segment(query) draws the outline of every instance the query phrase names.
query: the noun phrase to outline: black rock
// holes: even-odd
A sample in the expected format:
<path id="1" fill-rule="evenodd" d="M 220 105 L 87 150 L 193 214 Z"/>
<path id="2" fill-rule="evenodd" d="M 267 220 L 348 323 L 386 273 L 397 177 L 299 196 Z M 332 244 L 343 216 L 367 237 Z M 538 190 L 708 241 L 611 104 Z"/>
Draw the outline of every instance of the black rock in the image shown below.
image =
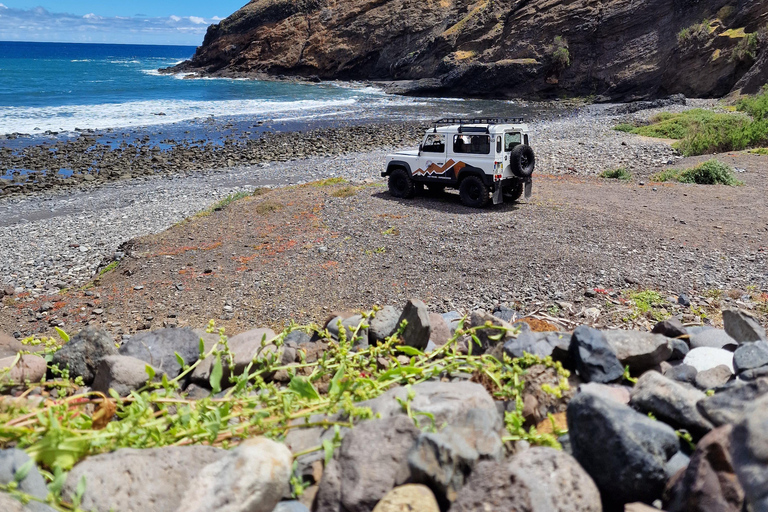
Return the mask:
<path id="1" fill-rule="evenodd" d="M 182 369 L 177 360 L 175 354 L 178 353 L 182 358 L 185 364 L 190 365 L 199 358 L 199 350 L 200 336 L 192 330 L 187 328 L 166 328 L 137 334 L 123 344 L 119 350 L 119 354 L 130 356 L 145 361 L 156 368 L 165 372 L 171 377 L 177 376 Z"/>
<path id="2" fill-rule="evenodd" d="M 384 306 L 381 310 L 377 311 L 373 319 L 370 320 L 369 336 L 373 342 L 382 342 L 388 337 L 394 334 L 399 326 L 398 321 L 401 316 L 402 311 L 392 306 Z"/>
<path id="3" fill-rule="evenodd" d="M 762 378 L 749 382 L 741 382 L 737 381 L 723 390 L 698 402 L 697 407 L 704 417 L 716 426 L 720 426 L 729 423 L 734 423 L 739 420 L 745 409 L 758 398 L 768 393 L 768 378 Z"/>
<path id="4" fill-rule="evenodd" d="M 52 364 L 58 365 L 60 369 L 69 368 L 70 377 L 82 377 L 85 384 L 90 385 L 93 381 L 99 364 L 104 357 L 118 353 L 114 340 L 107 332 L 90 327 L 86 327 L 75 336 L 53 355 Z"/>
<path id="5" fill-rule="evenodd" d="M 582 325 L 576 328 L 572 335 L 569 351 L 578 373 L 585 381 L 605 383 L 616 381 L 622 377 L 624 370 L 614 352 L 606 340 L 602 332 L 587 326 Z"/>
<path id="6" fill-rule="evenodd" d="M 672 317 L 657 323 L 654 327 L 651 332 L 655 334 L 661 334 L 669 338 L 676 338 L 687 334 L 686 330 L 678 318 Z"/>
<path id="7" fill-rule="evenodd" d="M 733 363 L 735 373 L 739 374 L 743 371 L 762 367 L 768 365 L 768 342 L 760 341 L 749 343 L 744 343 L 735 351 Z"/>
<path id="8" fill-rule="evenodd" d="M 510 339 L 505 342 L 503 348 L 504 352 L 512 358 L 522 357 L 524 353 L 527 353 L 543 357 L 551 356 L 554 348 L 547 338 L 555 333 L 541 333 L 528 330 L 522 332 L 515 338 Z"/>
<path id="9" fill-rule="evenodd" d="M 766 335 L 766 331 L 752 315 L 744 311 L 736 309 L 726 309 L 722 311 L 723 317 L 724 328 L 727 333 L 739 343 L 763 341 L 767 341 Z"/>
<path id="10" fill-rule="evenodd" d="M 676 339 L 672 338 L 674 339 L 670 339 L 670 344 L 672 348 L 672 354 L 669 359 L 671 361 L 675 361 L 684 359 L 685 355 L 691 350 L 688 345 L 683 339 Z"/>
<path id="11" fill-rule="evenodd" d="M 688 297 L 685 293 L 681 293 L 678 297 L 678 304 L 683 305 L 681 306 L 687 307 L 691 305 L 690 299 Z"/>
<path id="12" fill-rule="evenodd" d="M 404 344 L 422 350 L 426 348 L 429 341 L 430 333 L 430 326 L 429 313 L 427 307 L 422 301 L 412 299 L 407 302 L 403 311 L 396 324 L 399 326 L 403 320 L 407 320 L 407 325 L 402 333 Z"/>
<path id="13" fill-rule="evenodd" d="M 500 307 L 499 309 L 493 312 L 493 316 L 510 323 L 513 323 L 516 319 L 517 314 L 515 310 L 504 307 Z"/>
<path id="14" fill-rule="evenodd" d="M 651 503 L 661 496 L 667 481 L 666 465 L 673 455 L 679 451 L 679 442 L 675 431 L 668 425 L 635 411 L 629 407 L 589 393 L 579 393 L 569 403 L 567 413 L 569 436 L 574 456 L 595 482 L 600 490 L 605 508 L 609 510 L 623 510 L 622 504 L 637 502 Z"/>

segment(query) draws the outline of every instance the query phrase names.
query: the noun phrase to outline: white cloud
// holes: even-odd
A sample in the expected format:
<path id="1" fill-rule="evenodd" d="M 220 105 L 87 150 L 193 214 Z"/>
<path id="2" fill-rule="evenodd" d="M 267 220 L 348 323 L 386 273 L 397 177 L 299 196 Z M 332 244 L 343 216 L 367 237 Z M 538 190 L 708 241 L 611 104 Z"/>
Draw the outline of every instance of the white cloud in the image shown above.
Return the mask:
<path id="1" fill-rule="evenodd" d="M 16 9 L 0 4 L 0 40 L 31 41 L 90 42 L 138 43 L 149 44 L 174 44 L 197 45 L 201 43 L 208 25 L 217 22 L 220 18 L 205 18 L 194 16 L 182 17 L 173 15 L 168 17 L 101 17 L 92 13 L 81 16 L 64 13 L 50 12 L 40 7 L 29 9 Z"/>

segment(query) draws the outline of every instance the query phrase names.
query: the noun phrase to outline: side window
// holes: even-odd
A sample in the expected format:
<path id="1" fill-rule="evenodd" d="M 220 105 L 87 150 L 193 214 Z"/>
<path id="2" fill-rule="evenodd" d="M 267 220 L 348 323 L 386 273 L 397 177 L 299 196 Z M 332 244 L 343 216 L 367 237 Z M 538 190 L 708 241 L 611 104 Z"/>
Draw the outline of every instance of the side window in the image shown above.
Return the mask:
<path id="1" fill-rule="evenodd" d="M 422 147 L 422 152 L 439 153 L 445 153 L 445 134 L 428 134 L 426 137 Z"/>
<path id="2" fill-rule="evenodd" d="M 502 141 L 501 136 L 497 136 L 496 141 L 496 151 L 497 153 L 501 153 L 502 151 Z"/>
<path id="3" fill-rule="evenodd" d="M 504 133 L 505 141 L 505 152 L 509 152 L 517 145 L 522 144 L 522 138 L 520 133 Z"/>
<path id="4" fill-rule="evenodd" d="M 489 135 L 454 135 L 453 149 L 454 153 L 485 154 L 490 154 L 491 143 Z"/>

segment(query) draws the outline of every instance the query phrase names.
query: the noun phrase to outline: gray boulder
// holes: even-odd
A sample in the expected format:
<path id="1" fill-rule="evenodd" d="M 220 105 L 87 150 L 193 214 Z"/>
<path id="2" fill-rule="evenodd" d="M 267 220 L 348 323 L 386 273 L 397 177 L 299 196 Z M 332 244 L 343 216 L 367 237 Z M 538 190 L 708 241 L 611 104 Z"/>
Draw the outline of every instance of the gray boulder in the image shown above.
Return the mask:
<path id="1" fill-rule="evenodd" d="M 690 384 L 694 384 L 698 372 L 695 367 L 685 364 L 681 364 L 670 368 L 664 372 L 664 376 L 673 380 Z"/>
<path id="2" fill-rule="evenodd" d="M 120 355 L 130 356 L 144 361 L 156 368 L 165 372 L 171 377 L 177 376 L 183 370 L 177 361 L 175 354 L 178 353 L 182 358 L 185 364 L 192 365 L 200 356 L 199 350 L 200 336 L 192 330 L 187 328 L 166 328 L 137 334 L 124 343 L 119 350 Z"/>
<path id="3" fill-rule="evenodd" d="M 398 321 L 402 311 L 392 306 L 384 306 L 381 310 L 377 312 L 370 322 L 369 335 L 370 340 L 374 342 L 382 342 L 388 337 L 395 333 L 398 327 Z"/>
<path id="4" fill-rule="evenodd" d="M 482 310 L 478 310 L 471 313 L 466 328 L 482 327 L 474 332 L 480 343 L 479 345 L 475 342 L 471 340 L 467 341 L 471 346 L 472 353 L 475 354 L 490 352 L 497 347 L 501 348 L 507 339 L 512 336 L 511 331 L 512 325 Z M 489 323 L 494 327 L 481 328 Z"/>
<path id="5" fill-rule="evenodd" d="M 408 322 L 402 335 L 404 344 L 421 350 L 425 349 L 429 341 L 430 333 L 430 326 L 429 313 L 427 307 L 422 301 L 411 299 L 406 304 L 400 317 L 397 322 L 398 327 L 404 319 Z"/>
<path id="6" fill-rule="evenodd" d="M 0 450 L 0 484 L 5 485 L 15 481 L 15 474 L 32 459 L 22 450 L 10 448 L 12 449 Z M 48 494 L 48 490 L 44 479 L 38 470 L 37 466 L 33 464 L 25 477 L 19 481 L 17 489 L 22 492 L 40 499 L 45 500 Z M 19 510 L 38 512 L 50 512 L 53 510 L 46 505 L 35 501 L 32 501 L 23 508 L 19 502 Z"/>
<path id="7" fill-rule="evenodd" d="M 91 388 L 95 391 L 99 391 L 107 395 L 112 388 L 121 396 L 128 396 L 131 392 L 144 386 L 149 381 L 149 375 L 146 370 L 148 365 L 145 361 L 127 356 L 114 355 L 103 358 L 100 362 Z M 156 381 L 162 378 L 163 371 L 154 368 Z"/>
<path id="8" fill-rule="evenodd" d="M 747 370 L 758 368 L 768 365 L 768 342 L 761 340 L 756 342 L 747 342 L 743 344 L 734 352 L 733 366 L 735 373 L 739 374 Z"/>
<path id="9" fill-rule="evenodd" d="M 602 512 L 600 495 L 594 482 L 572 457 L 560 451 L 543 447 L 535 447 L 524 451 L 505 462 L 491 461 L 480 462 L 474 469 L 462 491 L 449 510 L 453 512 L 523 511 L 532 512 Z"/>
<path id="10" fill-rule="evenodd" d="M 705 329 L 695 330 L 691 329 L 689 344 L 692 349 L 704 347 L 723 349 L 733 351 L 739 346 L 738 342 L 729 336 L 724 330 L 712 328 L 703 328 Z"/>
<path id="11" fill-rule="evenodd" d="M 607 330 L 602 333 L 615 354 L 622 366 L 629 366 L 631 373 L 639 374 L 649 369 L 657 367 L 660 363 L 667 360 L 671 357 L 673 350 L 669 339 L 662 335 L 638 331 L 620 330 Z"/>
<path id="12" fill-rule="evenodd" d="M 577 391 L 579 393 L 591 393 L 624 405 L 629 404 L 631 397 L 631 388 L 622 385 L 604 384 L 590 382 L 578 386 Z"/>
<path id="13" fill-rule="evenodd" d="M 622 365 L 601 331 L 582 325 L 575 329 L 572 336 L 570 346 L 570 354 L 575 364 L 577 373 L 586 381 L 590 382 L 609 383 L 620 379 L 624 372 Z"/>
<path id="14" fill-rule="evenodd" d="M 400 415 L 395 417 L 364 422 L 347 433 L 331 461 L 324 470 L 315 502 L 314 512 L 370 512 L 375 506 L 391 489 L 408 481 L 410 475 L 407 458 L 420 432 L 406 415 Z"/>
<path id="15" fill-rule="evenodd" d="M 241 375 L 252 361 L 274 357 L 281 364 L 288 364 L 294 361 L 291 354 L 295 357 L 295 350 L 288 347 L 278 348 L 270 343 L 276 336 L 273 330 L 268 328 L 256 328 L 238 334 L 228 339 L 228 347 L 233 356 L 234 368 L 230 368 L 226 358 L 222 361 L 223 366 L 224 383 L 234 375 Z M 198 365 L 192 373 L 191 380 L 199 385 L 208 385 L 215 359 L 209 356 Z"/>
<path id="16" fill-rule="evenodd" d="M 60 369 L 69 368 L 70 377 L 82 377 L 85 384 L 89 385 L 93 382 L 100 360 L 107 356 L 117 354 L 118 350 L 111 335 L 104 331 L 90 327 L 86 327 L 54 354 L 51 364 L 58 365 Z"/>
<path id="17" fill-rule="evenodd" d="M 687 430 L 697 439 L 703 436 L 713 428 L 712 424 L 699 413 L 696 406 L 697 402 L 707 396 L 703 392 L 665 377 L 654 371 L 648 371 L 640 377 L 632 391 L 630 405 L 643 412 L 651 412 L 658 419 L 676 428 L 682 428 Z"/>
<path id="18" fill-rule="evenodd" d="M 449 341 L 452 336 L 451 330 L 441 314 L 434 313 L 429 313 L 430 325 L 430 341 L 437 347 L 443 346 Z"/>
<path id="19" fill-rule="evenodd" d="M 570 334 L 566 333 L 552 332 L 535 332 L 528 330 L 524 330 L 515 338 L 511 338 L 504 343 L 503 350 L 509 357 L 514 358 L 522 357 L 526 353 L 544 357 L 551 356 L 558 345 L 568 345 L 570 341 Z"/>
<path id="20" fill-rule="evenodd" d="M 694 383 L 696 387 L 703 390 L 707 390 L 719 388 L 723 386 L 733 378 L 734 376 L 730 369 L 724 365 L 719 365 L 719 366 L 697 373 L 694 380 Z"/>
<path id="21" fill-rule="evenodd" d="M 741 420 L 734 425 L 730 438 L 733 466 L 739 481 L 745 492 L 745 498 L 755 512 L 768 512 L 768 396 L 764 396 L 747 407 Z"/>
<path id="22" fill-rule="evenodd" d="M 651 331 L 654 334 L 660 334 L 668 338 L 677 338 L 688 334 L 680 320 L 674 316 L 657 323 Z"/>
<path id="23" fill-rule="evenodd" d="M 690 350 L 689 346 L 684 340 L 680 339 L 670 339 L 670 343 L 672 347 L 672 354 L 669 359 L 669 361 L 676 361 L 684 359 L 684 358 Z"/>
<path id="24" fill-rule="evenodd" d="M 631 408 L 589 393 L 575 395 L 568 406 L 567 415 L 569 435 L 574 457 L 594 480 L 600 490 L 605 506 L 611 509 L 636 501 L 651 503 L 662 495 L 667 479 L 665 468 L 668 461 L 679 450 L 679 442 L 675 432 L 669 425 L 653 420 Z"/>
<path id="25" fill-rule="evenodd" d="M 726 309 L 722 311 L 724 327 L 725 332 L 739 343 L 763 341 L 768 341 L 765 330 L 760 324 L 755 317 L 745 311 L 737 309 Z"/>
<path id="26" fill-rule="evenodd" d="M 738 422 L 749 405 L 764 395 L 768 394 L 768 378 L 762 378 L 747 382 L 737 382 L 724 390 L 701 400 L 697 403 L 697 407 L 704 417 L 716 426 Z"/>
<path id="27" fill-rule="evenodd" d="M 172 512 L 176 511 L 192 480 L 204 466 L 224 457 L 228 451 L 207 446 L 185 446 L 143 449 L 120 449 L 114 452 L 89 457 L 77 464 L 68 475 L 62 494 L 70 501 L 82 476 L 86 478 L 86 487 L 81 506 L 84 510 L 103 512 L 114 510 L 122 512 L 146 512 L 150 503 L 152 512 Z"/>
<path id="28" fill-rule="evenodd" d="M 262 437 L 247 440 L 218 460 L 202 468 L 192 481 L 177 510 L 179 512 L 205 512 L 214 510 L 218 512 L 272 512 L 277 505 L 289 485 L 293 460 L 291 453 L 284 445 Z"/>

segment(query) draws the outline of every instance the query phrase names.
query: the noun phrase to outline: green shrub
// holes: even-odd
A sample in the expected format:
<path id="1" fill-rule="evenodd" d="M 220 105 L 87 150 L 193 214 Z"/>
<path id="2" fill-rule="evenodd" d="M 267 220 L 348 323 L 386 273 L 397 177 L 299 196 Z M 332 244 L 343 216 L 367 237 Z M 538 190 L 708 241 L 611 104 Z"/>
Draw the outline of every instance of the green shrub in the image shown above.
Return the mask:
<path id="1" fill-rule="evenodd" d="M 554 39 L 552 49 L 552 58 L 555 65 L 561 69 L 568 67 L 571 63 L 568 42 L 563 36 L 556 36 Z"/>
<path id="2" fill-rule="evenodd" d="M 749 150 L 749 153 L 753 154 L 762 155 L 768 155 L 768 148 L 757 148 L 755 149 Z"/>
<path id="3" fill-rule="evenodd" d="M 616 179 L 626 181 L 631 179 L 631 173 L 624 167 L 615 169 L 603 171 L 600 175 L 600 177 L 610 179 Z"/>
<path id="4" fill-rule="evenodd" d="M 707 39 L 711 31 L 711 24 L 710 20 L 705 20 L 700 23 L 694 24 L 681 30 L 677 35 L 678 44 L 684 44 L 690 41 Z"/>
<path id="5" fill-rule="evenodd" d="M 755 60 L 759 44 L 757 33 L 748 33 L 745 37 L 740 40 L 731 52 L 729 60 L 731 62 L 749 62 Z"/>
<path id="6" fill-rule="evenodd" d="M 710 185 L 719 184 L 731 186 L 738 186 L 744 184 L 736 179 L 730 167 L 716 160 L 712 159 L 694 167 L 683 170 L 668 169 L 651 177 L 656 181 L 677 181 L 683 183 L 688 183 L 704 185 Z"/>
<path id="7" fill-rule="evenodd" d="M 635 125 L 627 123 L 622 123 L 613 127 L 614 130 L 629 133 L 634 133 L 634 131 L 637 127 Z"/>

